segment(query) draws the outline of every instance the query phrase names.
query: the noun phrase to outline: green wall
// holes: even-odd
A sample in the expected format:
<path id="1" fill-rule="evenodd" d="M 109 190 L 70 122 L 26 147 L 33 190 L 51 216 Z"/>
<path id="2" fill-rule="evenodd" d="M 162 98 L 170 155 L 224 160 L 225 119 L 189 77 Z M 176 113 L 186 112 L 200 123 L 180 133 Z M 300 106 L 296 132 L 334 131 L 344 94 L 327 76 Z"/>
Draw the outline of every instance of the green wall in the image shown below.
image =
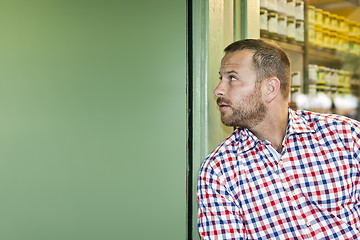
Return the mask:
<path id="1" fill-rule="evenodd" d="M 0 7 L 0 240 L 78 240 L 143 239 L 186 239 L 186 24 L 186 1 L 156 0 L 152 1 L 92 0 L 2 0 Z"/>

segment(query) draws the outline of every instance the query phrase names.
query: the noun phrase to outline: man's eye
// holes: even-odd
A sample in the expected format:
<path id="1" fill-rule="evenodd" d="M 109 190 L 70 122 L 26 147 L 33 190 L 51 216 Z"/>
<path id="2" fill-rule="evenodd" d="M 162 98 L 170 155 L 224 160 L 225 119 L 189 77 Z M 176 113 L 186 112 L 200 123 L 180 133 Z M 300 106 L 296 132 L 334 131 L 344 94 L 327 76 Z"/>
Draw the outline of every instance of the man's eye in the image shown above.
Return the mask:
<path id="1" fill-rule="evenodd" d="M 230 76 L 230 80 L 233 81 L 233 80 L 237 80 L 236 77 L 232 76 Z"/>

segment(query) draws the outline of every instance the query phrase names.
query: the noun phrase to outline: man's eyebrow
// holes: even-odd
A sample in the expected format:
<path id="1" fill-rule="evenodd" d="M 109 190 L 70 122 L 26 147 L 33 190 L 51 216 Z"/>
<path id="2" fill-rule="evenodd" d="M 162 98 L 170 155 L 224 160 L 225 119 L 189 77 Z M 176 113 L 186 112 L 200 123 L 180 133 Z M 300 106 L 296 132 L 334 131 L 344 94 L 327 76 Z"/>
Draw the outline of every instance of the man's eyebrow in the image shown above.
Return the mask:
<path id="1" fill-rule="evenodd" d="M 238 73 L 234 70 L 229 70 L 231 71 L 226 71 L 225 74 Z M 219 70 L 219 75 L 221 75 L 220 71 Z"/>

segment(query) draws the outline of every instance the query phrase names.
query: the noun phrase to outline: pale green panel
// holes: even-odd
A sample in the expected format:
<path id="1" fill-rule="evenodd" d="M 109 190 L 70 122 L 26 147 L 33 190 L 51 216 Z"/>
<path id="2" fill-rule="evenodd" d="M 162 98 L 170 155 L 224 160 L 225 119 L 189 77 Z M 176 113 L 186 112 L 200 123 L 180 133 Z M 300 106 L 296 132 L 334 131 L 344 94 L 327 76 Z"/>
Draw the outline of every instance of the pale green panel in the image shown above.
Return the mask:
<path id="1" fill-rule="evenodd" d="M 242 4 L 242 7 L 244 7 L 246 12 L 246 16 L 242 16 L 245 25 L 246 24 L 247 25 L 245 31 L 246 29 L 246 34 L 245 38 L 249 38 L 256 39 L 260 38 L 260 10 L 259 12 L 260 6 L 260 1 L 258 0 L 242 0 L 243 2 L 246 1 L 246 4 Z"/>
<path id="2" fill-rule="evenodd" d="M 8 0 L 0 3 L 0 183 L 1 198 L 0 213 L 0 240 L 87 240 L 136 239 L 185 239 L 186 235 L 186 13 L 186 1 L 90 1 L 73 0 L 27 1 Z"/>
<path id="3" fill-rule="evenodd" d="M 209 152 L 211 151 L 229 135 L 230 135 L 234 128 L 226 127 L 221 123 L 219 110 L 218 109 L 213 91 L 219 82 L 219 72 L 221 64 L 221 60 L 224 55 L 224 48 L 233 41 L 233 27 L 227 26 L 232 23 L 233 17 L 233 6 L 230 1 L 216 0 L 210 0 L 209 3 L 209 74 L 208 90 L 209 92 L 208 97 L 209 111 Z"/>

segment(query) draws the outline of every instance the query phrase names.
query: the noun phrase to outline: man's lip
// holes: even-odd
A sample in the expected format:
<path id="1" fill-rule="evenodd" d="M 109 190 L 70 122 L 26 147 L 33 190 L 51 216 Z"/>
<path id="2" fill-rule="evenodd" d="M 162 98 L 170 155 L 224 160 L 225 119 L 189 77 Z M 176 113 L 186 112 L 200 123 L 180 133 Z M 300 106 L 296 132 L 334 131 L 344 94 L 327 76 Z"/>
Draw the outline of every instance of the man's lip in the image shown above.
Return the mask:
<path id="1" fill-rule="evenodd" d="M 221 107 L 229 107 L 229 105 L 221 103 L 218 103 L 218 106 Z"/>
<path id="2" fill-rule="evenodd" d="M 225 99 L 218 98 L 217 101 L 216 100 L 218 107 L 219 105 L 219 110 L 221 111 L 226 109 L 230 107 L 230 102 L 225 100 Z"/>
<path id="3" fill-rule="evenodd" d="M 219 108 L 220 111 L 224 110 L 230 107 L 229 105 L 222 104 L 218 104 Z"/>

